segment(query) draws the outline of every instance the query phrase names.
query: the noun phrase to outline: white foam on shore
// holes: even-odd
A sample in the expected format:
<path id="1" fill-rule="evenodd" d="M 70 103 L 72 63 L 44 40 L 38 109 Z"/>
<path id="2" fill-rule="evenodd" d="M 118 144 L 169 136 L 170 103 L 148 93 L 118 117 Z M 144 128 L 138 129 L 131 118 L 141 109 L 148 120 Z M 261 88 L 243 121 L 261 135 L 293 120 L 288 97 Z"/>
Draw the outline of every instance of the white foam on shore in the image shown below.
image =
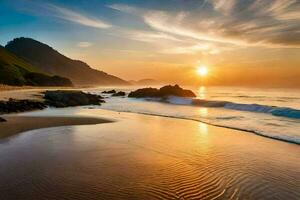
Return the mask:
<path id="1" fill-rule="evenodd" d="M 300 110 L 295 109 L 286 107 L 279 107 L 266 105 L 254 104 L 242 104 L 233 102 L 223 101 L 200 100 L 198 99 L 184 98 L 172 96 L 162 101 L 169 103 L 179 105 L 188 105 L 204 107 L 223 107 L 227 109 L 252 112 L 271 114 L 271 115 L 290 118 L 300 119 Z"/>

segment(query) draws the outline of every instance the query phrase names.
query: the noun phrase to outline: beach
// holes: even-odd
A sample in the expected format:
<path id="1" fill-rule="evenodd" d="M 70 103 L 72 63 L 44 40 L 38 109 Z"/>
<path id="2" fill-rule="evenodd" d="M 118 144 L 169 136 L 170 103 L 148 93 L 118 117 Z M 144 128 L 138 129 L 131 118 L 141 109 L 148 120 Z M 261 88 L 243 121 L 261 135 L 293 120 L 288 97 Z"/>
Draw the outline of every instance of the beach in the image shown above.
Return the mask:
<path id="1" fill-rule="evenodd" d="M 0 83 L 0 100 L 8 100 L 9 98 L 18 99 L 38 100 L 41 100 L 42 98 L 41 92 L 49 90 L 79 90 L 83 88 L 63 87 L 37 87 L 25 86 L 19 87 L 15 86 L 11 86 L 1 85 Z"/>
<path id="2" fill-rule="evenodd" d="M 94 125 L 61 127 L 35 130 L 19 134 L 9 140 L 3 140 L 0 146 L 1 166 L 0 175 L 1 199 L 30 199 L 34 198 L 43 199 L 299 199 L 300 195 L 299 169 L 300 157 L 300 150 L 298 145 L 278 141 L 261 137 L 245 132 L 210 126 L 203 123 L 187 120 L 120 112 L 109 111 L 99 109 L 70 108 L 48 110 L 22 114 L 22 117 L 63 116 L 69 115 L 78 116 L 108 118 L 116 122 Z"/>

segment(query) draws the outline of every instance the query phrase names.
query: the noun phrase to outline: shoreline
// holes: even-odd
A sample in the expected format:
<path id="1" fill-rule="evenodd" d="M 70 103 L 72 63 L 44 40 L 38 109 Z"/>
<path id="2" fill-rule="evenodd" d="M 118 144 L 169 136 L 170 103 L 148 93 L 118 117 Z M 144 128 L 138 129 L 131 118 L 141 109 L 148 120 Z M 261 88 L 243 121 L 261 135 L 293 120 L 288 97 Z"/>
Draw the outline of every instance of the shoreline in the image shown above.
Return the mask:
<path id="1" fill-rule="evenodd" d="M 102 119 L 104 118 L 88 117 L 64 117 L 60 116 L 50 117 L 32 117 L 26 116 L 8 115 L 4 115 L 0 117 L 8 121 L 4 122 L 0 122 L 0 139 L 8 138 L 8 137 L 19 134 L 23 132 L 45 128 L 60 127 L 62 126 L 93 125 L 105 123 L 112 123 L 113 121 L 114 120 Z"/>
<path id="2" fill-rule="evenodd" d="M 211 126 L 221 128 L 244 132 L 253 134 L 254 135 L 277 141 L 282 142 L 283 142 L 295 145 L 300 145 L 300 142 L 296 141 L 292 141 L 287 139 L 274 137 L 266 135 L 263 134 L 255 131 L 232 127 L 223 125 L 219 125 L 203 121 L 195 119 L 186 118 L 182 118 L 174 116 L 162 115 L 147 113 L 130 112 L 122 111 L 117 111 L 120 112 L 128 113 L 139 114 L 149 116 L 154 116 L 167 118 L 184 120 L 198 122 Z"/>

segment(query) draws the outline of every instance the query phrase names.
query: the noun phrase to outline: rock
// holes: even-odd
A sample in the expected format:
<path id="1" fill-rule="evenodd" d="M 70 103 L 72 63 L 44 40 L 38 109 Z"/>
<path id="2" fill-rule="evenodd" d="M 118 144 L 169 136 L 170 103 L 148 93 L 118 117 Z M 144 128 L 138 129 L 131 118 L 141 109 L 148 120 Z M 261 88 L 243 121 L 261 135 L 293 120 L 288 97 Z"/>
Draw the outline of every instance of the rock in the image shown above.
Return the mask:
<path id="1" fill-rule="evenodd" d="M 105 102 L 101 96 L 92 94 L 85 93 L 81 91 L 70 91 L 48 91 L 44 92 L 44 96 L 45 102 L 36 101 L 32 100 L 18 100 L 10 98 L 8 101 L 0 101 L 0 114 L 15 113 L 35 110 L 39 110 L 43 109 L 47 107 L 47 105 L 55 107 L 68 107 L 72 106 L 91 105 L 100 105 Z M 5 119 L 0 118 L 0 122 Z"/>
<path id="2" fill-rule="evenodd" d="M 106 94 L 115 94 L 117 92 L 114 90 L 110 90 L 108 91 L 104 91 L 101 93 Z"/>
<path id="3" fill-rule="evenodd" d="M 81 92 L 83 91 L 67 90 L 60 90 L 56 91 L 48 91 L 44 92 L 44 95 L 45 103 L 50 106 L 55 107 L 69 107 L 73 106 L 94 105 L 100 105 L 105 102 L 102 96 Z"/>
<path id="4" fill-rule="evenodd" d="M 42 102 L 30 100 L 19 100 L 11 99 L 10 97 L 9 101 L 0 101 L 0 113 L 15 113 L 28 111 L 35 110 L 40 110 L 45 108 L 47 106 Z"/>
<path id="5" fill-rule="evenodd" d="M 121 91 L 118 92 L 112 95 L 113 96 L 125 96 L 127 94 L 125 92 Z"/>
<path id="6" fill-rule="evenodd" d="M 130 93 L 128 96 L 129 97 L 139 98 L 152 97 L 165 97 L 169 96 L 188 97 L 196 97 L 196 95 L 190 90 L 183 89 L 177 85 L 171 86 L 173 85 L 168 85 L 159 89 L 153 88 L 147 88 L 139 89 Z"/>
<path id="7" fill-rule="evenodd" d="M 6 122 L 6 120 L 0 117 L 0 122 Z"/>
<path id="8" fill-rule="evenodd" d="M 155 88 L 141 88 L 143 89 L 139 89 L 135 91 L 129 93 L 128 97 L 140 98 L 149 97 L 158 97 L 158 94 L 159 90 Z"/>
<path id="9" fill-rule="evenodd" d="M 196 95 L 190 90 L 183 89 L 177 85 L 172 86 L 170 85 L 166 86 L 165 86 L 159 89 L 159 96 L 165 97 L 166 96 L 171 96 L 188 97 L 196 97 Z"/>

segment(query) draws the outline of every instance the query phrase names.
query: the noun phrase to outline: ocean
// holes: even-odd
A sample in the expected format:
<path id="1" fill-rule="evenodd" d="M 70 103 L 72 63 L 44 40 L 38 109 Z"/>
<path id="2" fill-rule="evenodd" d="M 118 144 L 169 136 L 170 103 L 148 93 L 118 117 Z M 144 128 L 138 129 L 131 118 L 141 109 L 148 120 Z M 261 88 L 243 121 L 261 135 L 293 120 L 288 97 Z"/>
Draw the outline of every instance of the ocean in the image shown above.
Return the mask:
<path id="1" fill-rule="evenodd" d="M 291 143 L 300 144 L 300 90 L 294 89 L 277 89 L 255 88 L 229 87 L 201 87 L 197 88 L 191 88 L 198 96 L 194 99 L 199 99 L 199 103 L 193 106 L 191 98 L 170 97 L 162 102 L 161 99 L 155 99 L 151 98 L 145 99 L 141 99 L 117 97 L 106 98 L 106 103 L 97 108 L 123 112 L 128 112 L 184 119 L 202 122 L 212 125 L 245 131 L 249 133 Z M 98 88 L 87 91 L 100 95 L 103 90 L 113 89 L 111 88 Z M 118 88 L 128 93 L 137 88 Z"/>

